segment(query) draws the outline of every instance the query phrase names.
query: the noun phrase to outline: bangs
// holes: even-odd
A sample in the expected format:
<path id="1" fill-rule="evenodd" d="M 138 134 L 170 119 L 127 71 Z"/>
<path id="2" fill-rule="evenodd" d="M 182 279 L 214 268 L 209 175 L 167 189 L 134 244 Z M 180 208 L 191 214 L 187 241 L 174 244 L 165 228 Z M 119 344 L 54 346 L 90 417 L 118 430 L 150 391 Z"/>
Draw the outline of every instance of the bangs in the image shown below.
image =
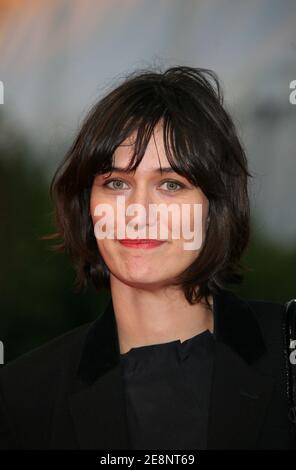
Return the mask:
<path id="1" fill-rule="evenodd" d="M 104 115 L 104 122 L 97 122 L 97 131 L 94 135 L 91 147 L 93 152 L 87 154 L 85 161 L 90 157 L 94 173 L 111 173 L 115 164 L 114 153 L 119 146 L 132 147 L 132 152 L 127 165 L 124 170 L 128 172 L 134 172 L 142 160 L 149 142 L 154 136 L 154 129 L 159 126 L 162 130 L 162 134 L 166 156 L 170 165 L 175 172 L 186 178 L 195 186 L 200 186 L 207 195 L 212 197 L 220 193 L 218 183 L 215 187 L 215 195 L 213 191 L 212 178 L 215 174 L 219 179 L 217 164 L 219 158 L 217 152 L 221 146 L 218 130 L 214 128 L 213 121 L 209 119 L 198 99 L 198 95 L 194 98 L 189 94 L 173 88 L 164 91 L 161 86 L 150 86 L 146 89 L 139 88 L 136 93 L 131 89 L 128 94 L 126 89 L 123 96 L 116 94 L 110 105 L 110 96 L 108 115 Z M 161 169 L 160 159 L 159 164 Z"/>

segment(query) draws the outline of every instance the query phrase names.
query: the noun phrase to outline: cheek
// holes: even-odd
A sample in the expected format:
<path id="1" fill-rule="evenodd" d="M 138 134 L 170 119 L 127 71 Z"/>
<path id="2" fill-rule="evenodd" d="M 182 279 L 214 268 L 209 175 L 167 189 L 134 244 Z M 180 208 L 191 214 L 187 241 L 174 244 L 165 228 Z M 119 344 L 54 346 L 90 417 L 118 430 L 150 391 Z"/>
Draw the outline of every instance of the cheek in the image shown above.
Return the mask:
<path id="1" fill-rule="evenodd" d="M 89 208 L 91 219 L 92 217 L 93 225 L 96 221 L 96 217 L 94 216 L 95 208 L 98 203 L 97 199 L 92 192 L 91 194 L 90 201 L 90 208 Z"/>
<path id="2" fill-rule="evenodd" d="M 193 237 L 193 234 L 201 233 L 205 225 L 207 214 L 207 204 L 202 202 L 197 202 L 193 203 L 187 203 L 184 207 L 180 207 L 180 216 L 176 216 L 174 220 L 173 216 L 169 218 L 169 229 L 172 233 L 174 230 L 176 234 L 180 233 L 180 238 L 189 239 L 189 236 Z"/>
<path id="3" fill-rule="evenodd" d="M 114 232 L 116 225 L 114 214 L 115 214 L 115 209 L 114 204 L 104 198 L 104 199 L 94 191 L 90 198 L 90 216 L 92 221 L 94 232 L 96 238 L 98 243 L 103 246 L 101 243 L 108 242 L 110 238 L 115 238 Z M 105 238 L 108 236 L 108 239 Z"/>
<path id="4" fill-rule="evenodd" d="M 200 248 L 198 244 L 198 240 L 196 238 L 195 243 L 193 236 L 189 239 L 184 238 L 180 240 L 176 240 L 173 242 L 172 251 L 173 256 L 171 257 L 173 264 L 178 265 L 188 265 L 194 261 L 199 254 Z M 198 245 L 198 247 L 195 246 Z"/>
<path id="5" fill-rule="evenodd" d="M 114 248 L 114 242 L 113 240 L 103 239 L 96 239 L 98 249 L 100 253 L 107 265 L 112 265 L 112 263 L 116 262 L 117 256 L 118 255 L 115 255 L 116 251 Z"/>

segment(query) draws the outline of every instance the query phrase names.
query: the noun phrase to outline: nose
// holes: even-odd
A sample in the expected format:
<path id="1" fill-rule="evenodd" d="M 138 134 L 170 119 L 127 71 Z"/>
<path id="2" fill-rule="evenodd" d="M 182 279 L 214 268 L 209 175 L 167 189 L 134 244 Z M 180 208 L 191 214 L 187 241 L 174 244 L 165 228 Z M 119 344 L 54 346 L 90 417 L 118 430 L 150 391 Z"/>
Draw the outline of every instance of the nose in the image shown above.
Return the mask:
<path id="1" fill-rule="evenodd" d="M 143 184 L 136 187 L 131 195 L 127 198 L 126 202 L 126 206 L 127 222 L 131 219 L 136 218 L 137 231 L 139 231 L 140 237 L 147 238 L 149 237 L 148 229 L 150 224 L 154 225 L 155 221 L 150 219 L 149 218 L 149 210 L 150 204 L 155 204 L 153 195 L 147 185 Z M 143 232 L 141 235 L 141 230 Z M 147 232 L 146 234 L 145 229 Z"/>
<path id="2" fill-rule="evenodd" d="M 153 195 L 151 194 L 151 190 L 149 189 L 145 183 L 141 184 L 143 185 L 138 185 L 133 191 L 131 195 L 128 198 L 127 203 L 128 205 L 133 204 L 138 204 L 143 207 L 146 209 L 144 210 L 149 210 L 149 204 L 153 202 Z"/>

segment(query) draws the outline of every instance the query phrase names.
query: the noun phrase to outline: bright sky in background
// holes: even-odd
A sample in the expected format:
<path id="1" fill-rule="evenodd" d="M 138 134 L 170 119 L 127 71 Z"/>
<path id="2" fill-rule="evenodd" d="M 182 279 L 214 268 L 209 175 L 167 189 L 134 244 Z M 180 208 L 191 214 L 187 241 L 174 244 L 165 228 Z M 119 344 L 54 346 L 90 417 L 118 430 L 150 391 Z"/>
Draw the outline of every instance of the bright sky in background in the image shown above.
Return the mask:
<path id="1" fill-rule="evenodd" d="M 0 110 L 6 119 L 27 135 L 37 148 L 53 148 L 58 152 L 60 146 L 69 143 L 84 115 L 97 98 L 117 84 L 124 75 L 136 69 L 156 65 L 162 68 L 178 64 L 212 68 L 218 74 L 225 92 L 225 101 L 237 121 L 256 180 L 253 187 L 254 209 L 262 224 L 272 236 L 285 242 L 296 242 L 296 212 L 293 206 L 296 168 L 294 141 L 296 122 L 296 107 L 289 103 L 289 83 L 296 78 L 296 2 L 292 0 L 202 0 L 127 0 L 123 2 L 118 0 L 0 0 L 0 79 L 4 84 L 5 101 Z M 40 158 L 48 153 L 39 151 Z"/>

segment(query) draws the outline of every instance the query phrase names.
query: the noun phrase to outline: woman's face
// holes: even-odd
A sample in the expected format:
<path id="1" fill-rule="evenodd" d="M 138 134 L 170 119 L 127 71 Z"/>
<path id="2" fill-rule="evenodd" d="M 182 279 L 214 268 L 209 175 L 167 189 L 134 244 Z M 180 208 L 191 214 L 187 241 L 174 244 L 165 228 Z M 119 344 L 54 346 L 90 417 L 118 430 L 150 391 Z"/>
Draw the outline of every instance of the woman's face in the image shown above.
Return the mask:
<path id="1" fill-rule="evenodd" d="M 180 274 L 196 259 L 201 248 L 200 241 L 204 242 L 206 220 L 208 212 L 208 200 L 199 187 L 194 186 L 184 177 L 179 175 L 173 171 L 166 157 L 162 135 L 162 127 L 156 127 L 147 147 L 144 157 L 134 173 L 124 173 L 117 170 L 104 174 L 97 175 L 94 179 L 91 193 L 90 208 L 94 228 L 99 226 L 99 220 L 112 224 L 102 226 L 102 235 L 104 229 L 109 235 L 109 239 L 96 233 L 97 243 L 101 254 L 112 275 L 128 285 L 140 288 L 153 289 L 169 286 L 171 281 Z M 130 160 L 132 153 L 131 137 L 116 149 L 114 156 L 114 166 L 118 168 L 125 168 Z M 164 240 L 160 245 L 146 248 L 142 245 L 130 246 L 123 244 L 118 240 L 131 238 Z M 120 212 L 118 208 L 119 199 L 126 212 L 131 204 L 139 204 L 134 213 Z M 156 217 L 148 214 L 152 204 L 165 209 L 162 213 L 158 212 Z M 173 218 L 171 213 L 167 211 L 168 217 L 164 215 L 171 204 L 175 205 L 173 212 L 177 218 Z M 199 232 L 198 243 L 192 244 L 193 240 L 193 231 Z M 105 205 L 101 216 L 97 211 L 101 204 Z M 185 213 L 182 208 L 185 203 L 191 209 Z M 160 174 L 160 166 L 171 170 Z M 179 234 L 173 236 L 173 227 L 179 229 Z M 202 211 L 194 213 L 194 204 L 200 205 L 195 207 Z M 104 210 L 108 206 L 108 215 Z"/>

